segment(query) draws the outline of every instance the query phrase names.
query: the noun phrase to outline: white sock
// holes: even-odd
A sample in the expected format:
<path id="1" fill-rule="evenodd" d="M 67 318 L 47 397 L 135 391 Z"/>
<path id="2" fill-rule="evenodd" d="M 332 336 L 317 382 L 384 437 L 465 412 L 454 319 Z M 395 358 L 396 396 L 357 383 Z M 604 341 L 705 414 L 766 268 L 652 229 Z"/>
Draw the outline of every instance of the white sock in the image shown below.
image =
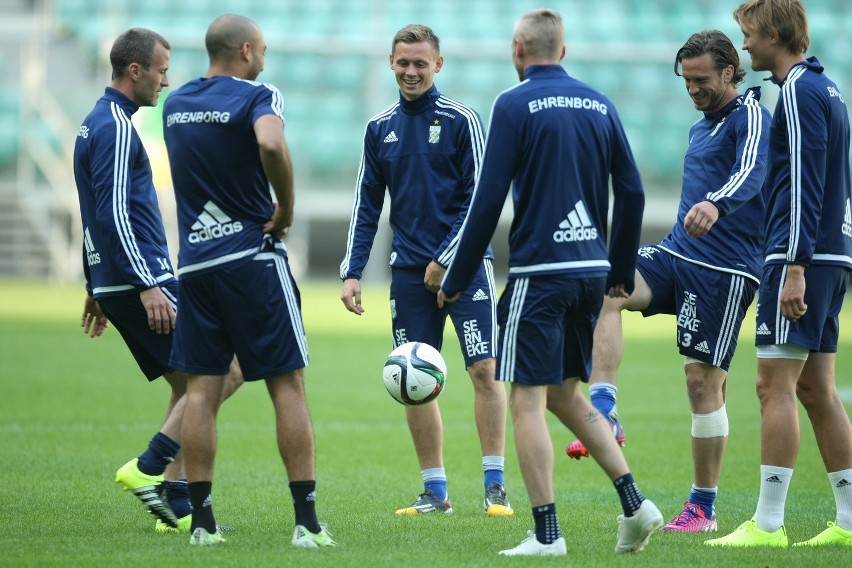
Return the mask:
<path id="1" fill-rule="evenodd" d="M 836 504 L 836 523 L 846 530 L 852 530 L 852 469 L 847 469 L 827 474 L 833 491 Z"/>
<path id="2" fill-rule="evenodd" d="M 505 460 L 504 456 L 482 456 L 482 463 L 483 471 L 493 470 L 504 471 L 504 466 Z"/>
<path id="3" fill-rule="evenodd" d="M 757 522 L 758 529 L 768 532 L 775 532 L 784 525 L 784 511 L 787 494 L 793 472 L 792 469 L 777 466 L 761 465 L 760 470 L 761 477 L 759 498 L 754 518 Z"/>

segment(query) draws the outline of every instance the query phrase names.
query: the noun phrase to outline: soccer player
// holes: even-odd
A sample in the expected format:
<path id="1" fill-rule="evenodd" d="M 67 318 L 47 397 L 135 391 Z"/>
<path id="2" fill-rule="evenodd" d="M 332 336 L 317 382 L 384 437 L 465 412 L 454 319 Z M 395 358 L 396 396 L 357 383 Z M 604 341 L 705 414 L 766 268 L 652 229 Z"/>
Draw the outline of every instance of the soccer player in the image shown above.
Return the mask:
<path id="1" fill-rule="evenodd" d="M 820 534 L 793 546 L 852 545 L 852 426 L 836 390 L 835 373 L 840 313 L 852 265 L 852 188 L 849 163 L 850 127 L 845 99 L 815 57 L 805 58 L 809 42 L 807 18 L 803 4 L 796 0 L 750 0 L 733 11 L 744 37 L 742 48 L 750 53 L 753 70 L 771 72 L 771 80 L 782 88 L 770 127 L 765 263 L 759 290 L 756 337 L 758 364 L 757 391 L 761 406 L 761 446 L 760 491 L 755 515 L 730 534 L 704 543 L 713 546 L 787 546 L 788 538 L 784 526 L 785 502 L 800 444 L 797 397 L 807 411 L 835 498 L 836 516 Z"/>
<path id="2" fill-rule="evenodd" d="M 340 269 L 342 284 L 341 299 L 347 310 L 360 316 L 363 312 L 360 281 L 375 236 L 386 189 L 391 201 L 390 224 L 394 235 L 389 263 L 392 269 L 390 298 L 394 347 L 409 341 L 424 342 L 440 350 L 447 315 L 453 322 L 474 388 L 475 419 L 480 441 L 485 494 L 484 507 L 488 516 L 509 516 L 514 514 L 506 495 L 503 473 L 507 406 L 505 388 L 494 380 L 496 337 L 492 256 L 489 248 L 480 257 L 475 274 L 456 306 L 437 308 L 436 297 L 445 268 L 455 254 L 457 234 L 464 219 L 479 169 L 484 138 L 481 120 L 474 110 L 439 93 L 433 81 L 443 64 L 438 37 L 425 25 L 408 25 L 394 35 L 389 63 L 399 86 L 399 100 L 371 119 L 367 125 L 346 250 Z M 424 490 L 410 506 L 397 510 L 396 514 L 452 513 L 442 453 L 443 431 L 439 406 L 436 402 L 404 409 L 421 470 Z"/>
<path id="3" fill-rule="evenodd" d="M 635 291 L 627 298 L 605 297 L 594 335 L 590 392 L 592 404 L 611 422 L 617 441 L 623 444 L 624 437 L 616 408 L 616 375 L 623 353 L 621 310 L 641 311 L 645 317 L 661 313 L 676 315 L 677 345 L 684 358 L 684 371 L 692 415 L 693 486 L 682 511 L 661 530 L 673 532 L 716 532 L 715 500 L 729 428 L 725 404 L 726 380 L 743 318 L 757 291 L 762 266 L 763 232 L 764 202 L 762 189 L 765 176 L 770 114 L 759 102 L 760 89 L 749 89 L 742 95 L 736 89 L 746 76 L 733 42 L 718 30 L 694 33 L 677 52 L 673 72 L 682 77 L 694 107 L 704 115 L 690 127 L 678 216 L 673 228 L 658 246 L 644 246 L 638 251 Z M 589 455 L 581 441 L 575 440 L 565 451 L 576 460 Z"/>
<path id="4" fill-rule="evenodd" d="M 181 313 L 177 321 L 171 363 L 188 374 L 186 407 L 182 428 L 192 510 L 191 545 L 213 545 L 225 541 L 216 525 L 211 497 L 216 441 L 216 417 L 229 361 L 236 352 L 246 381 L 264 380 L 275 410 L 278 447 L 286 470 L 295 511 L 294 546 L 316 548 L 337 544 L 317 519 L 314 436 L 305 396 L 303 370 L 309 360 L 301 315 L 299 292 L 289 269 L 283 238 L 293 220 L 294 190 L 291 158 L 284 135 L 282 94 L 273 86 L 255 81 L 264 66 L 265 40 L 257 24 L 239 15 L 224 15 L 213 21 L 206 32 L 206 45 L 210 64 L 206 76 L 191 81 L 172 93 L 164 105 L 164 132 L 178 209 Z M 271 201 L 270 184 L 278 203 Z"/>
<path id="5" fill-rule="evenodd" d="M 117 470 L 116 481 L 139 498 L 148 510 L 157 517 L 155 531 L 188 530 L 191 512 L 183 467 L 180 430 L 185 402 L 186 376 L 169 365 L 176 311 L 177 283 L 173 273 L 162 219 L 147 153 L 130 118 L 141 106 L 155 106 L 161 90 L 169 85 L 167 74 L 170 55 L 170 44 L 160 34 L 144 28 L 133 28 L 120 35 L 111 48 L 112 81 L 78 130 L 74 151 L 74 169 L 84 235 L 83 262 L 87 292 L 81 322 L 84 331 L 92 337 L 101 336 L 110 321 L 121 335 L 144 375 L 152 382 L 162 375 L 172 388 L 163 428 L 150 440 L 147 450 Z M 229 377 L 222 396 L 229 396 L 242 382 L 236 367 Z M 161 497 L 161 484 L 165 486 L 166 502 Z"/>
<path id="6" fill-rule="evenodd" d="M 588 380 L 593 330 L 605 294 L 625 298 L 634 288 L 635 251 L 638 246 L 645 196 L 629 144 L 612 102 L 593 88 L 569 76 L 559 64 L 565 54 L 563 21 L 558 13 L 543 8 L 525 14 L 515 25 L 511 55 L 521 83 L 502 92 L 494 101 L 482 166 L 466 220 L 461 229 L 455 257 L 447 269 L 438 298 L 439 305 L 455 300 L 471 279 L 495 229 L 509 189 L 513 188 L 514 218 L 509 238 L 509 280 L 497 306 L 500 333 L 498 379 L 511 383 L 510 402 L 518 456 L 536 527 L 520 544 L 499 554 L 513 556 L 566 555 L 566 545 L 556 512 L 553 483 L 553 449 L 545 412 L 550 410 L 583 441 L 615 486 L 623 507 L 615 553 L 643 550 L 653 531 L 664 523 L 659 509 L 641 494 L 606 420 L 581 393 L 579 383 Z M 612 239 L 607 253 L 606 235 L 610 177 L 614 195 Z"/>

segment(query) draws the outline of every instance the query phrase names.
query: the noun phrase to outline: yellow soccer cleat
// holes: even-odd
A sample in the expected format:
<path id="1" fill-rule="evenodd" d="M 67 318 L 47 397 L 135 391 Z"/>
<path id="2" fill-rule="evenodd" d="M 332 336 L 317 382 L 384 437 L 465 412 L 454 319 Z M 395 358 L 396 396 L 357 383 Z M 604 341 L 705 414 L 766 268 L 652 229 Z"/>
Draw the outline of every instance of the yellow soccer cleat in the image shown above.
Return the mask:
<path id="1" fill-rule="evenodd" d="M 833 545 L 848 546 L 852 546 L 852 531 L 844 529 L 831 520 L 827 524 L 828 528 L 809 540 L 793 544 L 794 547 L 813 546 L 828 546 Z"/>
<path id="2" fill-rule="evenodd" d="M 178 527 L 178 521 L 167 503 L 163 501 L 163 497 L 160 492 L 160 487 L 163 482 L 163 475 L 150 476 L 140 471 L 138 467 L 138 458 L 134 458 L 122 466 L 116 473 L 115 481 L 123 486 L 125 491 L 130 491 L 140 500 L 147 511 L 154 515 L 169 527 Z"/>
<path id="3" fill-rule="evenodd" d="M 704 541 L 704 545 L 713 546 L 744 547 L 788 547 L 788 540 L 786 532 L 783 526 L 773 532 L 769 532 L 759 529 L 756 520 L 752 519 L 742 524 L 730 534 L 720 538 Z"/>
<path id="4" fill-rule="evenodd" d="M 191 527 L 192 515 L 190 514 L 177 519 L 177 527 L 172 527 L 157 518 L 155 525 L 155 532 L 160 533 L 189 533 Z"/>

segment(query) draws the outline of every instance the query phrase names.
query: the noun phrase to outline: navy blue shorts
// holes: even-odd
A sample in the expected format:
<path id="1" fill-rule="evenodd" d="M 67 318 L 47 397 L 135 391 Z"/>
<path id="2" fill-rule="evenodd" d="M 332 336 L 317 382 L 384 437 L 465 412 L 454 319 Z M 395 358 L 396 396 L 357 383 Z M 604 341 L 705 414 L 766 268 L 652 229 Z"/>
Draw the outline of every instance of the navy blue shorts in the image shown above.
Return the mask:
<path id="1" fill-rule="evenodd" d="M 755 281 L 742 275 L 713 269 L 685 260 L 654 246 L 647 246 L 639 249 L 636 267 L 651 289 L 653 296 L 651 303 L 642 313 L 646 317 L 658 314 L 676 315 L 677 341 L 679 352 L 683 355 L 720 368 L 727 371 L 734 355 L 741 326 L 744 317 L 755 296 L 758 285 Z"/>
<path id="2" fill-rule="evenodd" d="M 305 367 L 308 363 L 307 344 L 301 316 L 299 291 L 290 273 L 286 257 L 273 253 L 260 253 L 252 260 L 228 266 L 216 271 L 179 279 L 181 310 L 178 318 L 171 361 L 175 368 L 194 375 L 226 375 L 235 353 L 239 361 L 245 380 L 252 381 L 274 377 Z"/>
<path id="3" fill-rule="evenodd" d="M 839 334 L 839 317 L 849 280 L 849 271 L 843 267 L 815 265 L 807 267 L 805 271 L 806 282 L 804 300 L 808 310 L 797 322 L 790 322 L 781 315 L 780 295 L 783 288 L 786 274 L 786 265 L 777 265 L 764 265 L 759 294 L 756 325 L 756 345 L 778 345 L 790 343 L 821 353 L 836 353 Z"/>
<path id="4" fill-rule="evenodd" d="M 578 377 L 587 383 L 591 369 L 591 356 L 594 330 L 605 292 L 605 278 L 578 278 L 563 274 L 509 279 L 498 305 L 498 320 L 500 328 L 500 338 L 497 376 L 498 380 L 529 385 L 561 384 L 565 379 Z"/>
<path id="5" fill-rule="evenodd" d="M 481 359 L 496 357 L 496 312 L 494 299 L 495 289 L 492 262 L 486 258 L 470 284 L 460 295 L 459 299 L 452 303 L 446 303 L 443 309 L 438 308 L 436 295 L 424 287 L 424 270 L 393 269 L 390 290 L 390 304 L 394 347 L 410 341 L 424 342 L 441 351 L 446 320 L 448 315 L 454 326 L 464 358 L 466 367 Z"/>
<path id="6" fill-rule="evenodd" d="M 119 332 L 144 375 L 151 381 L 174 370 L 169 361 L 173 343 L 173 334 L 158 334 L 149 328 L 147 313 L 141 301 L 138 292 L 124 295 L 102 297 L 97 300 L 101 309 L 115 329 Z M 176 309 L 178 293 L 178 285 L 176 280 L 171 280 L 159 285 L 161 289 Z"/>

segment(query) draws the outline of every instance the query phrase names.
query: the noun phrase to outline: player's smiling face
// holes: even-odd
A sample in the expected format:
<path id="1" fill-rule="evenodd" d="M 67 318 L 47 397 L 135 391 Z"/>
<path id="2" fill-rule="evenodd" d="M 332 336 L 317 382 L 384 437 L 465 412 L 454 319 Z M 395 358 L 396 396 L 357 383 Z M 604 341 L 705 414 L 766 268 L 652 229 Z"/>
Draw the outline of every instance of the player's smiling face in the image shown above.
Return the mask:
<path id="1" fill-rule="evenodd" d="M 728 95 L 734 70 L 731 65 L 719 72 L 715 67 L 713 57 L 709 54 L 704 54 L 698 57 L 683 59 L 681 63 L 681 73 L 685 82 L 686 88 L 697 110 L 705 112 L 714 112 L 720 110 L 729 100 Z"/>
<path id="2" fill-rule="evenodd" d="M 435 74 L 441 70 L 443 59 L 429 42 L 407 43 L 400 42 L 395 45 L 394 50 L 390 57 L 390 64 L 396 78 L 402 96 L 408 100 L 415 100 L 429 90 L 433 84 Z"/>

